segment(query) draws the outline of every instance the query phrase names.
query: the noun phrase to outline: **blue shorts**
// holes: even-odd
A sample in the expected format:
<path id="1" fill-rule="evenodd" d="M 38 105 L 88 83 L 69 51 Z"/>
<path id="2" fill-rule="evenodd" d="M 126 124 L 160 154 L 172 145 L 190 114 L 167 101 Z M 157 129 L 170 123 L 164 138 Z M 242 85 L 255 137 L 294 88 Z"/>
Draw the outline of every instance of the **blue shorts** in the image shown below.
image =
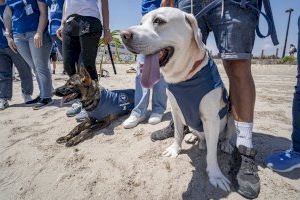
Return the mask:
<path id="1" fill-rule="evenodd" d="M 255 39 L 255 30 L 257 25 L 259 21 L 259 16 L 258 12 L 250 8 L 242 8 L 238 5 L 234 4 L 229 1 L 225 1 L 224 11 L 224 15 L 222 19 L 222 6 L 221 4 L 209 11 L 206 15 L 201 17 L 197 17 L 198 25 L 201 30 L 204 44 L 206 42 L 210 31 L 212 31 L 214 35 L 215 39 L 221 58 L 225 60 L 229 60 L 252 59 L 252 52 Z M 192 0 L 178 0 L 177 3 L 179 9 L 186 12 L 190 13 L 191 9 L 190 5 Z M 193 14 L 196 16 L 202 9 L 203 7 L 200 0 L 194 0 Z M 257 0 L 252 0 L 254 6 L 257 6 Z"/>

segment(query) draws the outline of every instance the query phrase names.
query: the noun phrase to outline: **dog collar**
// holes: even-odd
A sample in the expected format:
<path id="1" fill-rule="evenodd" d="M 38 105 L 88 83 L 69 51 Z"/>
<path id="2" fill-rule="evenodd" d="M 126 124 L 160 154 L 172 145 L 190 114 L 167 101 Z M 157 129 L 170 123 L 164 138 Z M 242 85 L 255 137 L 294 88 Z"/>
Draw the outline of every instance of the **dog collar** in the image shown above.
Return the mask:
<path id="1" fill-rule="evenodd" d="M 190 76 L 190 74 L 191 76 L 202 63 L 205 59 L 207 57 L 206 52 L 204 56 L 202 59 L 196 61 L 193 66 L 191 70 L 189 71 L 188 76 L 189 78 Z"/>

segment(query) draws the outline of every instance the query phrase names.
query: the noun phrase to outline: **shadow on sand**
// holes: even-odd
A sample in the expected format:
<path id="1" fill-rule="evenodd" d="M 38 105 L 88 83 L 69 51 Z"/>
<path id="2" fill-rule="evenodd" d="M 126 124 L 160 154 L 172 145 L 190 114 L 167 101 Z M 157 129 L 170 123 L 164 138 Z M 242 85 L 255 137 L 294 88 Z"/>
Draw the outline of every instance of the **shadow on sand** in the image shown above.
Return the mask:
<path id="1" fill-rule="evenodd" d="M 206 151 L 199 150 L 197 145 L 195 145 L 190 149 L 182 151 L 183 154 L 187 154 L 191 160 L 191 164 L 195 167 L 192 178 L 188 186 L 187 190 L 182 195 L 182 199 L 187 200 L 215 199 L 219 199 L 227 197 L 229 193 L 223 191 L 223 190 L 216 188 L 210 184 L 207 176 L 206 169 Z M 256 161 L 261 167 L 266 168 L 264 161 L 265 157 L 276 151 L 285 150 L 289 148 L 291 141 L 285 138 L 273 136 L 261 133 L 253 133 L 253 138 L 255 147 L 258 151 Z M 223 153 L 220 150 L 218 153 L 218 162 L 223 173 L 226 177 L 230 179 L 228 173 L 230 168 L 229 164 L 230 160 L 230 155 Z M 287 173 L 280 173 L 282 176 L 293 179 L 300 179 L 300 170 L 294 170 L 293 172 Z"/>
<path id="2" fill-rule="evenodd" d="M 71 107 L 71 105 L 61 104 L 61 99 L 53 99 L 53 104 L 52 104 L 49 106 L 47 107 L 54 107 L 58 108 L 67 107 Z M 28 107 L 32 107 L 34 106 L 30 106 L 23 103 L 19 103 L 21 104 L 16 104 L 10 105 L 11 108 L 15 108 Z"/>

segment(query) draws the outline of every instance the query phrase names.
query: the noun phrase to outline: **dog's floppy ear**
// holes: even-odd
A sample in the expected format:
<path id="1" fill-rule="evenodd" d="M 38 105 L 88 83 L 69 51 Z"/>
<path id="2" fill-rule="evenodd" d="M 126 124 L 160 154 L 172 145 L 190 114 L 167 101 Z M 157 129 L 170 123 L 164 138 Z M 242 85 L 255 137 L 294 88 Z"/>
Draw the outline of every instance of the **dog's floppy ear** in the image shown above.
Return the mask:
<path id="1" fill-rule="evenodd" d="M 195 17 L 191 14 L 186 13 L 185 16 L 185 18 L 188 23 L 191 27 L 193 31 L 194 35 L 194 38 L 196 43 L 198 47 L 198 48 L 202 48 L 203 46 L 202 40 L 202 36 L 199 28 L 198 27 L 197 21 Z"/>
<path id="2" fill-rule="evenodd" d="M 83 84 L 89 85 L 92 84 L 92 80 L 89 73 L 88 72 L 85 67 L 81 66 L 79 72 L 80 77 Z"/>

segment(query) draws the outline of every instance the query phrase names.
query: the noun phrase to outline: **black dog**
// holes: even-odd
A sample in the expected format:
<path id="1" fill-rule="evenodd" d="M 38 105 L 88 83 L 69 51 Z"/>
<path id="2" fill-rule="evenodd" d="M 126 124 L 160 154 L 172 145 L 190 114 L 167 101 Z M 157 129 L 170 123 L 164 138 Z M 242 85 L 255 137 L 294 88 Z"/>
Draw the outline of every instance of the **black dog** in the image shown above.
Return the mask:
<path id="1" fill-rule="evenodd" d="M 82 104 L 82 108 L 86 110 L 88 114 L 89 118 L 75 127 L 69 134 L 63 137 L 58 138 L 56 142 L 60 144 L 64 142 L 67 147 L 74 146 L 85 140 L 94 136 L 94 132 L 98 130 L 102 129 L 110 125 L 112 121 L 117 119 L 122 116 L 129 114 L 134 107 L 134 95 L 135 91 L 131 89 L 125 90 L 119 90 L 109 91 L 98 85 L 96 81 L 92 80 L 89 74 L 84 67 L 81 67 L 79 74 L 75 74 L 67 81 L 65 85 L 56 89 L 54 93 L 56 96 L 63 97 L 63 102 L 66 103 L 70 101 L 75 99 L 79 99 Z"/>

